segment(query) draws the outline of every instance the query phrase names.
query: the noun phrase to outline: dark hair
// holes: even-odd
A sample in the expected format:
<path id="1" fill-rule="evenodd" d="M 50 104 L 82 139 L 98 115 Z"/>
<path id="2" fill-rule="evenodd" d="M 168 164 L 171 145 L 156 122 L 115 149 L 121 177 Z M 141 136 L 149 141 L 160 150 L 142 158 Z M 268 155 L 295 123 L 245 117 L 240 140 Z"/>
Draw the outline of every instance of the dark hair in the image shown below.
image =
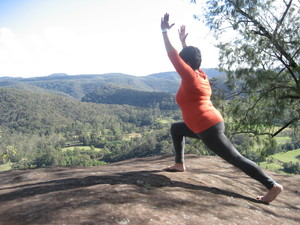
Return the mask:
<path id="1" fill-rule="evenodd" d="M 180 56 L 183 60 L 186 63 L 194 70 L 198 69 L 200 68 L 202 59 L 200 50 L 196 47 L 190 46 L 183 48 L 181 52 L 179 54 Z"/>

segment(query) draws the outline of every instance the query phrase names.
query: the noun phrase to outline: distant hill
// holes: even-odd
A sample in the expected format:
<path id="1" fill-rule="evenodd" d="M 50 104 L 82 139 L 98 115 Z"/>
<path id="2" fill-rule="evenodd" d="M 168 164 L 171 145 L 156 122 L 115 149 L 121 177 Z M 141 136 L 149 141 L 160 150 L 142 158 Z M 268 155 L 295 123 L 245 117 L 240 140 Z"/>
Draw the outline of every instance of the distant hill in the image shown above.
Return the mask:
<path id="1" fill-rule="evenodd" d="M 149 92 L 120 88 L 113 85 L 103 86 L 100 88 L 93 89 L 84 96 L 82 100 L 73 98 L 63 92 L 48 90 L 35 86 L 28 85 L 23 83 L 18 83 L 13 86 L 0 87 L 0 133 L 1 127 L 12 131 L 16 131 L 26 133 L 37 131 L 41 133 L 47 133 L 49 130 L 59 132 L 75 123 L 92 124 L 97 120 L 99 124 L 106 120 L 112 120 L 117 121 L 120 116 L 125 121 L 129 121 L 134 112 L 136 118 L 143 117 L 140 119 L 136 121 L 146 121 L 148 117 L 144 115 L 144 111 L 147 112 L 147 108 L 158 108 L 162 110 L 175 110 L 179 108 L 175 102 L 173 94 L 162 92 Z M 136 110 L 130 106 L 143 108 Z"/>
<path id="2" fill-rule="evenodd" d="M 203 68 L 202 70 L 206 73 L 209 78 L 219 77 L 222 76 L 226 75 L 226 73 L 213 68 Z"/>
<path id="3" fill-rule="evenodd" d="M 36 87 L 32 91 L 25 84 L 25 89 L 18 89 L 10 87 L 0 87 L 0 165 L 6 163 L 8 159 L 1 156 L 9 157 L 11 167 L 15 169 L 21 169 L 48 166 L 76 166 L 80 165 L 93 166 L 108 162 L 139 156 L 152 155 L 168 150 L 168 139 L 165 130 L 169 122 L 180 116 L 172 94 L 167 93 L 138 91 L 131 89 L 107 89 L 105 93 L 91 93 L 85 97 L 88 102 L 83 102 L 77 99 L 59 95 L 57 93 Z M 65 153 L 62 149 L 67 146 L 93 146 L 101 149 L 101 153 L 92 151 L 87 152 L 80 150 Z M 23 88 L 23 84 L 18 85 Z"/>
<path id="4" fill-rule="evenodd" d="M 82 102 L 89 102 L 107 104 L 117 104 L 124 105 L 124 104 L 133 106 L 142 107 L 158 107 L 163 110 L 174 109 L 179 109 L 175 102 L 174 95 L 164 92 L 148 92 L 131 89 L 120 88 L 108 87 L 101 87 L 103 88 L 98 88 L 87 94 L 82 98 Z"/>
<path id="5" fill-rule="evenodd" d="M 32 87 L 37 87 L 41 89 L 48 90 L 57 93 L 64 93 L 64 95 L 74 97 L 72 98 L 81 99 L 89 93 L 96 89 L 113 85 L 117 88 L 131 89 L 148 92 L 159 92 L 176 93 L 180 84 L 180 77 L 176 72 L 172 71 L 173 72 L 168 72 L 153 74 L 146 76 L 135 76 L 118 73 L 96 74 L 69 75 L 62 73 L 54 74 L 44 77 L 22 78 L 0 77 L 0 86 L 19 88 L 32 90 Z M 225 75 L 223 73 L 214 69 L 204 69 L 210 78 L 217 78 Z"/>
<path id="6" fill-rule="evenodd" d="M 180 81 L 180 77 L 177 72 L 173 71 L 175 72 L 167 72 L 152 74 L 145 77 L 146 79 L 149 78 L 153 78 L 164 79 L 169 80 Z"/>
<path id="7" fill-rule="evenodd" d="M 62 73 L 55 73 L 48 76 L 51 77 L 61 77 L 68 76 L 68 74 Z"/>
<path id="8" fill-rule="evenodd" d="M 46 133 L 50 131 L 58 132 L 75 123 L 79 124 L 90 123 L 97 121 L 100 123 L 108 119 L 117 120 L 119 114 L 123 114 L 125 118 L 127 108 L 123 107 L 121 108 L 116 105 L 92 104 L 93 103 L 81 102 L 72 98 L 45 93 L 41 92 L 37 95 L 34 91 L 26 90 L 19 90 L 11 88 L 0 87 L 0 132 L 2 127 L 8 129 L 13 132 L 16 131 L 18 132 L 29 133 L 37 131 L 40 133 Z"/>

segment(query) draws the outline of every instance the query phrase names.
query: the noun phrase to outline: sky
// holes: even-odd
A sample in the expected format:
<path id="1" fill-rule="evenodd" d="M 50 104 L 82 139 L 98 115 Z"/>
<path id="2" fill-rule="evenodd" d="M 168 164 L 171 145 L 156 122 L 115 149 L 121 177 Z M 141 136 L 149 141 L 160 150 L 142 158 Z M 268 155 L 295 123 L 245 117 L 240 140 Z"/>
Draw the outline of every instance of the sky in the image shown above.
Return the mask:
<path id="1" fill-rule="evenodd" d="M 170 15 L 170 22 L 175 24 L 169 32 L 170 39 L 176 49 L 181 50 L 178 32 L 179 27 L 184 24 L 189 34 L 187 38 L 187 44 L 197 46 L 202 51 L 202 68 L 213 68 L 218 66 L 218 50 L 214 46 L 215 41 L 210 32 L 203 23 L 193 18 L 193 15 L 201 12 L 200 4 L 190 4 L 190 0 L 0 0 L 0 77 L 8 76 L 13 77 L 29 77 L 46 76 L 56 73 L 65 73 L 71 75 L 88 74 L 121 73 L 138 76 L 143 76 L 155 73 L 165 72 L 174 70 L 166 55 L 160 28 L 160 19 L 167 11 Z"/>

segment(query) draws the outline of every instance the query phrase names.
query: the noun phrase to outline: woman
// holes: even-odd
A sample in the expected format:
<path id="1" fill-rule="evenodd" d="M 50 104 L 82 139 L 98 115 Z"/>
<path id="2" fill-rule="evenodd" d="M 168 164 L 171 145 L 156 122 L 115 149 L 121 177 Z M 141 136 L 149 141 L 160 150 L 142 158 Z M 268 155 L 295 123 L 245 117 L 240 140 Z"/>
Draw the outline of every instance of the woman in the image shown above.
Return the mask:
<path id="1" fill-rule="evenodd" d="M 170 60 L 178 73 L 181 77 L 181 84 L 176 96 L 176 101 L 182 112 L 183 122 L 174 123 L 171 127 L 171 132 L 175 153 L 175 164 L 164 169 L 164 171 L 172 171 L 181 172 L 185 171 L 184 158 L 184 153 L 185 137 L 189 137 L 201 139 L 206 146 L 216 154 L 225 160 L 238 168 L 251 177 L 263 184 L 269 191 L 263 196 L 258 196 L 257 200 L 268 203 L 274 200 L 283 189 L 283 187 L 268 176 L 264 172 L 258 165 L 241 155 L 234 147 L 224 133 L 225 128 L 223 119 L 221 114 L 212 104 L 210 100 L 211 93 L 211 89 L 208 78 L 200 68 L 201 62 L 201 54 L 198 48 L 191 46 L 187 47 L 185 42 L 187 35 L 183 25 L 179 32 L 179 36 L 182 43 L 183 49 L 179 54 L 176 49 L 172 46 L 168 36 L 168 30 L 175 24 L 169 25 L 169 15 L 165 14 L 161 21 L 161 26 L 165 47 Z"/>

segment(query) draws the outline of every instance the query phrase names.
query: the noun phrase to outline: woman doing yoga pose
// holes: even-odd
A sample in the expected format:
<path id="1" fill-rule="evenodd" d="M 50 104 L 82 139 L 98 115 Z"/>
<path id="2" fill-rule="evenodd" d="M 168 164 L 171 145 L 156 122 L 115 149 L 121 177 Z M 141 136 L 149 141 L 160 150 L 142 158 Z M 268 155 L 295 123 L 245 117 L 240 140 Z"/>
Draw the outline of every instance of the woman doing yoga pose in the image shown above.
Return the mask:
<path id="1" fill-rule="evenodd" d="M 205 73 L 200 69 L 201 61 L 201 53 L 198 48 L 191 46 L 187 47 L 185 41 L 187 36 L 184 25 L 179 31 L 179 35 L 183 48 L 179 54 L 170 41 L 168 35 L 168 31 L 174 24 L 169 25 L 169 15 L 165 14 L 161 21 L 161 26 L 165 47 L 170 60 L 181 78 L 181 84 L 176 95 L 176 101 L 182 112 L 183 122 L 174 123 L 171 127 L 171 134 L 175 151 L 175 165 L 163 169 L 166 171 L 177 171 L 182 172 L 185 170 L 184 159 L 184 153 L 185 137 L 189 137 L 201 139 L 206 146 L 216 154 L 265 186 L 269 191 L 263 196 L 257 196 L 258 200 L 268 203 L 274 200 L 283 189 L 283 187 L 268 176 L 264 172 L 257 164 L 244 157 L 238 152 L 224 133 L 225 127 L 222 115 L 213 105 L 210 99 L 211 91 L 209 80 Z"/>

